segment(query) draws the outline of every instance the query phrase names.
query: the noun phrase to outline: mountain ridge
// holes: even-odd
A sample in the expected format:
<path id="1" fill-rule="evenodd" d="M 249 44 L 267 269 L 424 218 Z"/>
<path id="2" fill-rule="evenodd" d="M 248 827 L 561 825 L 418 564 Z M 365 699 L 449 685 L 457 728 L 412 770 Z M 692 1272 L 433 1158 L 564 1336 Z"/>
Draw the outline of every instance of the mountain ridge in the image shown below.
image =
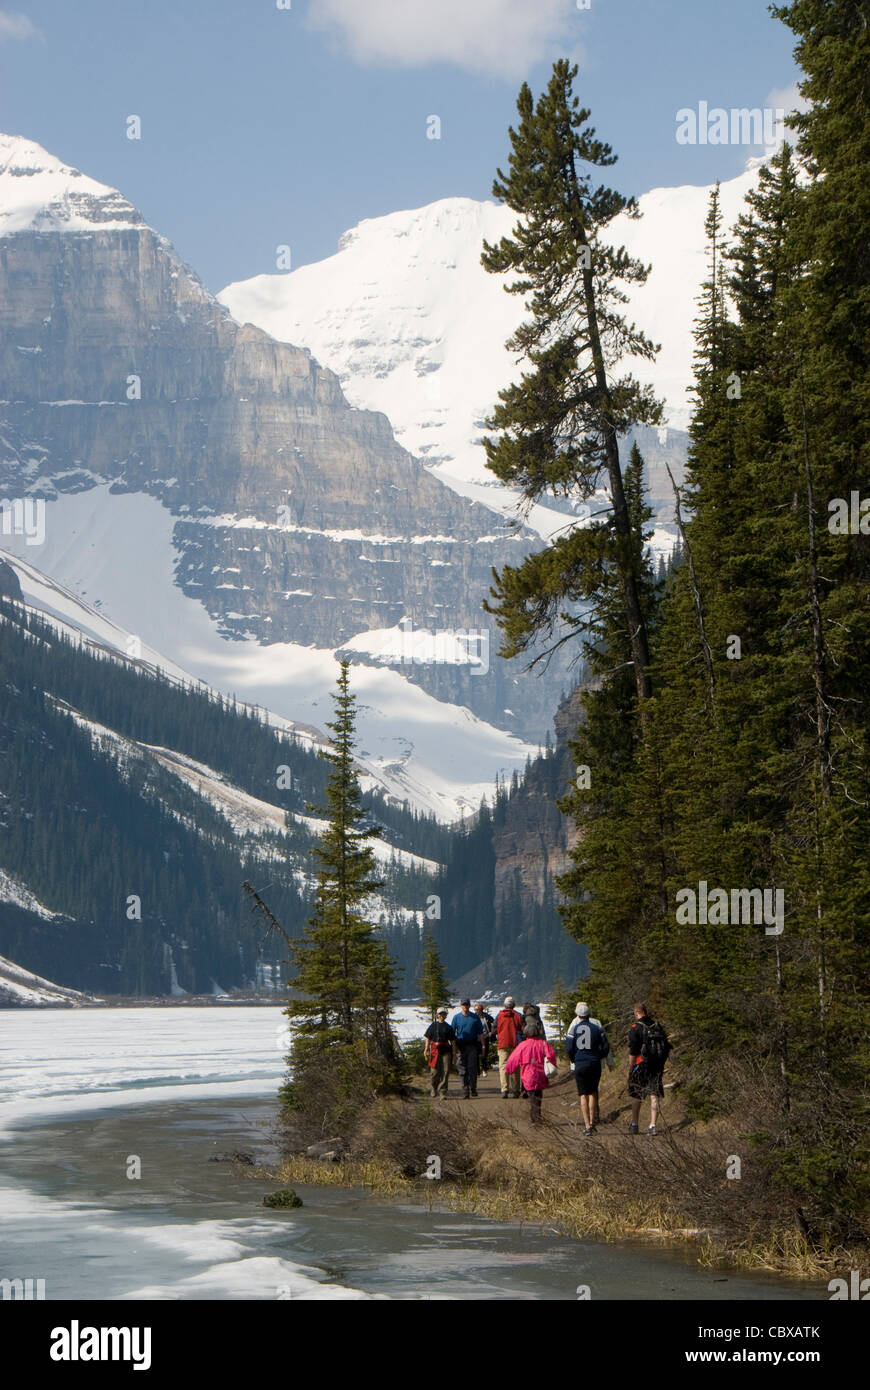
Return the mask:
<path id="1" fill-rule="evenodd" d="M 515 515 L 519 496 L 488 472 L 481 438 L 500 389 L 518 377 L 524 365 L 504 346 L 526 314 L 522 297 L 504 292 L 512 277 L 489 274 L 480 263 L 481 245 L 510 235 L 517 216 L 507 207 L 488 200 L 449 196 L 424 206 L 365 219 L 341 235 L 336 254 L 287 272 L 263 274 L 225 286 L 217 296 L 239 322 L 253 322 L 281 340 L 306 341 L 321 361 L 335 370 L 352 403 L 386 412 L 400 442 L 424 461 L 428 469 L 463 496 L 500 510 L 504 516 Z M 711 189 L 703 185 L 655 189 L 639 196 L 637 220 L 621 213 L 603 233 L 652 268 L 646 284 L 626 286 L 626 315 L 663 346 L 656 362 L 627 358 L 615 368 L 650 382 L 666 404 L 663 429 L 641 432 L 641 449 L 654 442 L 660 460 L 646 471 L 651 502 L 659 524 L 653 546 L 663 554 L 674 544 L 673 499 L 665 464 L 681 479 L 687 455 L 695 300 L 706 272 L 704 222 Z M 574 517 L 590 514 L 591 506 L 573 508 L 563 500 L 543 498 L 528 512 L 527 524 L 546 540 Z M 758 160 L 720 187 L 720 200 L 727 224 L 737 218 L 747 191 L 756 183 Z"/>
<path id="2" fill-rule="evenodd" d="M 0 494 L 43 498 L 49 535 L 42 567 L 69 585 L 71 569 L 85 567 L 91 542 L 86 530 L 68 535 L 70 505 L 77 495 L 99 496 L 103 535 L 124 523 L 118 504 L 126 495 L 155 499 L 172 521 L 170 545 L 153 605 L 171 607 L 169 584 L 206 613 L 227 652 L 241 646 L 298 664 L 305 651 L 320 652 L 313 674 L 322 701 L 333 684 L 336 654 L 355 638 L 409 621 L 415 630 L 462 632 L 478 630 L 492 566 L 519 559 L 535 537 L 511 532 L 494 510 L 461 499 L 396 443 L 386 416 L 349 405 L 333 372 L 320 366 L 307 348 L 277 343 L 258 327 L 238 325 L 159 235 L 145 224 L 104 227 L 99 202 L 114 195 L 97 185 L 91 231 L 68 219 L 69 192 L 50 187 L 46 222 L 34 212 L 34 196 L 24 200 L 28 215 L 0 238 Z M 385 720 L 400 711 L 399 691 L 408 689 L 407 708 L 420 705 L 414 690 L 427 692 L 437 724 L 461 728 L 468 709 L 479 720 L 485 755 L 486 775 L 456 787 L 449 816 L 478 799 L 480 782 L 523 761 L 526 744 L 548 721 L 553 699 L 540 683 L 523 682 L 496 657 L 480 680 L 471 661 L 409 663 L 369 652 L 364 641 L 351 651 L 354 664 L 379 676 L 362 675 Z M 397 745 L 380 755 L 384 770 L 397 765 L 410 795 L 420 795 L 431 770 Z M 117 570 L 102 577 L 99 596 L 123 627 L 137 629 L 124 605 L 127 578 Z M 15 173 L 7 139 L 5 184 L 37 179 L 34 142 L 16 142 L 21 172 Z M 197 669 L 170 629 L 167 655 L 183 667 Z M 45 155 L 60 180 L 77 184 L 78 173 Z M 6 548 L 27 557 L 26 541 L 7 530 Z"/>

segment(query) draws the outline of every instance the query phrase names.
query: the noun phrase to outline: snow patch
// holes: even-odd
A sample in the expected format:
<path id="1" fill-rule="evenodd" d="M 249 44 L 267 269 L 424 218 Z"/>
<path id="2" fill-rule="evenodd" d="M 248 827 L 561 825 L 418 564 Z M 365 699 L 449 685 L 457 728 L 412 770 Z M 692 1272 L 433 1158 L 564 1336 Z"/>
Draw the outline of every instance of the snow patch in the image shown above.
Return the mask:
<path id="1" fill-rule="evenodd" d="M 0 135 L 0 237 L 25 231 L 50 232 L 80 232 L 101 229 L 118 230 L 134 228 L 144 229 L 146 225 L 141 215 L 117 190 L 100 183 L 61 161 L 34 142 L 21 137 Z"/>
<path id="2" fill-rule="evenodd" d="M 332 695 L 338 673 L 337 651 L 285 643 L 259 644 L 251 637 L 228 642 L 200 602 L 184 593 L 174 582 L 178 554 L 173 541 L 174 519 L 159 501 L 144 494 L 112 494 L 107 484 L 81 493 L 63 494 L 46 502 L 46 536 L 36 568 L 21 536 L 6 536 L 0 554 L 18 574 L 25 600 L 69 631 L 79 629 L 88 641 L 126 658 L 138 651 L 137 661 L 186 684 L 195 684 L 191 671 L 208 687 L 258 706 L 275 726 L 318 744 L 324 743 L 323 725 L 333 717 Z M 360 763 L 387 794 L 449 822 L 476 810 L 482 797 L 490 794 L 497 773 L 521 772 L 536 748 L 474 716 L 468 709 L 440 701 L 406 680 L 397 668 L 356 665 L 351 680 L 357 698 Z"/>
<path id="3" fill-rule="evenodd" d="M 347 399 L 355 406 L 386 413 L 400 443 L 457 493 L 507 515 L 516 515 L 518 494 L 502 486 L 485 466 L 483 422 L 497 402 L 499 390 L 518 378 L 524 366 L 504 345 L 526 315 L 522 297 L 504 293 L 505 277 L 488 274 L 480 264 L 481 245 L 510 235 L 516 219 L 510 208 L 491 202 L 451 196 L 420 208 L 365 220 L 342 236 L 337 254 L 289 273 L 263 275 L 229 285 L 217 296 L 239 323 L 251 322 L 281 341 L 302 344 L 338 375 Z M 645 285 L 628 285 L 624 313 L 662 347 L 655 363 L 631 358 L 621 364 L 665 399 L 668 425 L 685 430 L 690 417 L 695 301 L 705 274 L 704 221 L 711 189 L 703 185 L 655 189 L 639 197 L 640 220 L 621 215 L 612 222 L 606 238 L 653 267 Z M 732 226 L 759 174 L 753 167 L 719 188 L 725 225 Z M 547 540 L 571 520 L 562 510 L 545 502 L 532 508 L 525 522 Z"/>
<path id="4" fill-rule="evenodd" d="M 9 903 L 48 921 L 65 920 L 64 914 L 55 912 L 44 906 L 28 888 L 0 867 L 0 902 Z"/>

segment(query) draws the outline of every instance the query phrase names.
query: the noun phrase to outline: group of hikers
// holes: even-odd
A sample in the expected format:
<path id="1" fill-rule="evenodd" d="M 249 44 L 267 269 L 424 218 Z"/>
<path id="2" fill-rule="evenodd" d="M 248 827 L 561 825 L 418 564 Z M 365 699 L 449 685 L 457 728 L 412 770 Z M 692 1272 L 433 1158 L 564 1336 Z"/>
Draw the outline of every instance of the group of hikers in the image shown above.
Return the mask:
<path id="1" fill-rule="evenodd" d="M 547 1037 L 538 1007 L 527 1002 L 520 1013 L 510 995 L 495 1018 L 479 1002 L 472 1011 L 470 999 L 463 999 L 451 1022 L 447 1022 L 448 1008 L 440 1007 L 424 1035 L 424 1056 L 430 1068 L 431 1097 L 446 1100 L 452 1064 L 458 1068 L 465 1100 L 477 1097 L 478 1076 L 487 1077 L 493 1043 L 496 1048 L 502 1099 L 529 1098 L 532 1123 L 542 1123 L 542 1096 L 558 1073 L 557 1055 Z M 641 1105 L 645 1097 L 650 1099 L 649 1135 L 657 1133 L 659 1102 L 663 1095 L 663 1070 L 672 1047 L 661 1024 L 653 1019 L 644 1001 L 633 1005 L 634 1019 L 628 1034 L 629 1067 L 628 1092 L 631 1103 L 630 1134 L 638 1134 Z M 608 1037 L 599 1019 L 591 1017 L 589 1005 L 581 1001 L 576 1005 L 574 1018 L 567 1031 L 564 1047 L 576 1082 L 585 1136 L 591 1136 L 599 1123 L 599 1088 L 603 1063 L 612 1069 L 614 1061 Z"/>

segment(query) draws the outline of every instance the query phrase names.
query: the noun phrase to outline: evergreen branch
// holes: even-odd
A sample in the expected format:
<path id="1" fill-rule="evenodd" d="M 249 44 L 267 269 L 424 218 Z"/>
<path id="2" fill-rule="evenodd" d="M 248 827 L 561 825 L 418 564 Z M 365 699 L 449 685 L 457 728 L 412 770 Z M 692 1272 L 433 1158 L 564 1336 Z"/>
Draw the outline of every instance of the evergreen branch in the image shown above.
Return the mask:
<path id="1" fill-rule="evenodd" d="M 249 894 L 254 900 L 254 905 L 251 909 L 252 914 L 258 911 L 264 915 L 269 923 L 269 927 L 260 945 L 260 951 L 273 931 L 280 933 L 292 950 L 293 942 L 283 927 L 251 884 L 246 880 L 242 886 L 243 890 Z"/>

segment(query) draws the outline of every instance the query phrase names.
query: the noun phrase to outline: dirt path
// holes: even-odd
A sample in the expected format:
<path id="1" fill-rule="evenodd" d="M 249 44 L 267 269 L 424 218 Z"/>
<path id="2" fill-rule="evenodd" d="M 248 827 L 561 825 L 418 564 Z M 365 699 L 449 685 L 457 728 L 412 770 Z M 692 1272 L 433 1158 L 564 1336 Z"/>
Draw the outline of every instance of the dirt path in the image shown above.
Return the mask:
<path id="1" fill-rule="evenodd" d="M 451 1071 L 447 1105 L 461 1107 L 463 1112 L 474 1113 L 488 1120 L 532 1130 L 528 1100 L 502 1099 L 497 1066 L 478 1079 L 478 1097 L 464 1101 L 461 1079 L 456 1071 Z M 599 1093 L 601 1121 L 593 1137 L 585 1142 L 601 1142 L 609 1144 L 627 1137 L 630 1107 L 626 1081 L 627 1058 L 618 1058 L 612 1072 L 604 1068 Z M 542 1110 L 546 1128 L 567 1131 L 585 1139 L 580 1107 L 572 1070 L 556 1048 L 560 1074 L 558 1081 L 544 1091 Z M 681 1124 L 684 1117 L 678 1091 L 668 1086 L 660 1106 L 658 1130 L 662 1133 Z M 647 1139 L 646 1130 L 649 1123 L 649 1103 L 645 1102 L 641 1109 L 639 1138 Z M 421 1097 L 429 1096 L 428 1078 L 420 1078 L 417 1084 Z"/>

